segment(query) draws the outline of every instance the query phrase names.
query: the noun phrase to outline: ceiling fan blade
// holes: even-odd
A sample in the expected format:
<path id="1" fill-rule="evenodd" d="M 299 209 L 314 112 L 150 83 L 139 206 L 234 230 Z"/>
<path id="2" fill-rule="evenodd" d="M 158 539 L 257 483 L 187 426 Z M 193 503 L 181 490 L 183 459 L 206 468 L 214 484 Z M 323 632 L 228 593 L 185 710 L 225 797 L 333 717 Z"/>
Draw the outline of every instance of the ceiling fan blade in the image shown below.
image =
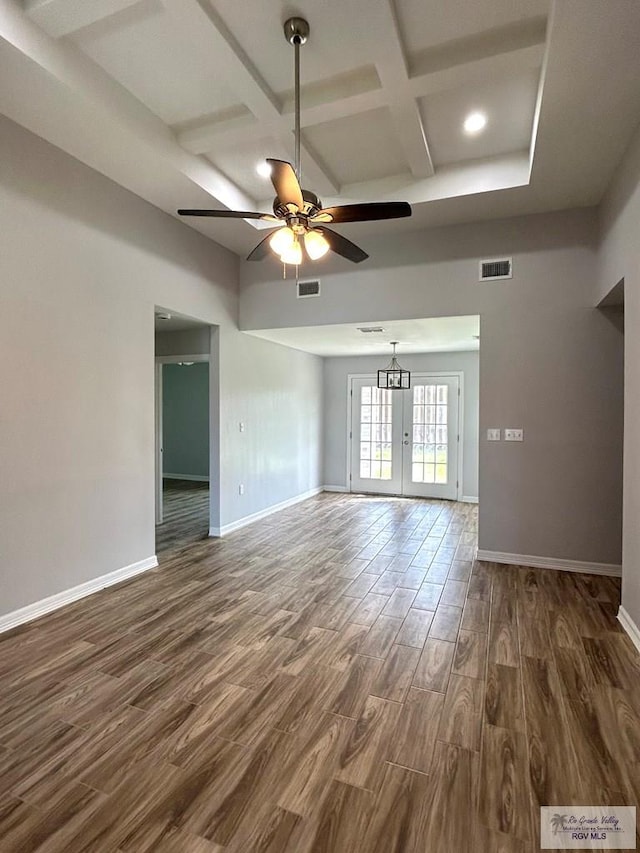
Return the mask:
<path id="1" fill-rule="evenodd" d="M 271 159 L 267 158 L 267 162 L 271 168 L 271 179 L 278 198 L 281 204 L 288 206 L 292 205 L 296 206 L 294 212 L 303 208 L 304 202 L 301 189 L 296 175 L 292 165 L 288 162 L 276 159 Z"/>
<path id="2" fill-rule="evenodd" d="M 322 209 L 312 218 L 311 222 L 329 222 L 340 223 L 391 219 L 411 216 L 412 212 L 411 207 L 407 202 L 375 202 L 373 203 L 360 203 L 330 207 Z"/>
<path id="3" fill-rule="evenodd" d="M 325 227 L 319 226 L 314 229 L 320 231 L 324 236 L 329 244 L 331 250 L 336 253 L 355 263 L 359 263 L 367 259 L 369 256 L 366 252 L 342 235 Z"/>
<path id="4" fill-rule="evenodd" d="M 271 214 L 243 211 L 221 210 L 179 209 L 177 213 L 182 216 L 212 217 L 223 218 L 258 219 L 268 221 L 279 222 L 280 220 Z"/>
<path id="5" fill-rule="evenodd" d="M 246 261 L 260 261 L 267 257 L 271 250 L 270 251 L 269 241 L 273 235 L 274 231 L 270 231 L 264 239 L 259 242 L 247 257 Z"/>

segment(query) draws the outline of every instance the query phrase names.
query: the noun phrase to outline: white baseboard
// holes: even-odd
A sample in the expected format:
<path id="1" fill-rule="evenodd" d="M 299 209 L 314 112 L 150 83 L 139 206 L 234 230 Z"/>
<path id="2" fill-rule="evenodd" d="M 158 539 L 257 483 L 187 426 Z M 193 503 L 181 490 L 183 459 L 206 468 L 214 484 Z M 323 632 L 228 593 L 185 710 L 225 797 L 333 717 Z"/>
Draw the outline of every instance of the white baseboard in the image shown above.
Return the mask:
<path id="1" fill-rule="evenodd" d="M 557 558 L 553 558 L 509 553 L 477 549 L 477 560 L 525 566 L 537 568 L 620 577 L 622 573 L 622 566 L 617 564 L 594 563 Z"/>
<path id="2" fill-rule="evenodd" d="M 209 482 L 210 478 L 208 475 L 177 474 L 171 473 L 167 473 L 163 472 L 163 479 L 183 480 L 188 481 L 205 482 Z"/>
<path id="3" fill-rule="evenodd" d="M 326 492 L 347 493 L 349 492 L 349 488 L 344 485 L 323 485 L 322 490 Z"/>
<path id="4" fill-rule="evenodd" d="M 118 583 L 158 566 L 157 556 L 153 555 L 149 557 L 46 598 L 4 615 L 0 617 L 0 633 L 11 629 L 19 625 L 33 620 L 48 613 L 92 594 L 100 590 Z"/>
<path id="5" fill-rule="evenodd" d="M 640 628 L 638 627 L 624 607 L 620 606 L 617 618 L 632 641 L 640 653 Z"/>
<path id="6" fill-rule="evenodd" d="M 479 500 L 480 499 L 476 496 L 464 496 L 461 498 L 461 502 L 466 503 L 478 504 Z"/>
<path id="7" fill-rule="evenodd" d="M 273 505 L 217 528 L 211 527 L 209 531 L 209 537 L 219 538 L 227 534 L 235 531 L 275 513 L 299 503 L 317 495 L 323 491 L 323 487 L 317 487 L 294 497 Z"/>

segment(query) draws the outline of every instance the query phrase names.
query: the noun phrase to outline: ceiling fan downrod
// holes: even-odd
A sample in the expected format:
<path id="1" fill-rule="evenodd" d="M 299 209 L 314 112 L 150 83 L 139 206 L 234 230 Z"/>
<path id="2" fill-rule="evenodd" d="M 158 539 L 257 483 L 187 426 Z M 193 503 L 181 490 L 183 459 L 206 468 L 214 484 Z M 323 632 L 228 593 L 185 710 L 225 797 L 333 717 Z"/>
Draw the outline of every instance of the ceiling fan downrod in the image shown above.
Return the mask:
<path id="1" fill-rule="evenodd" d="M 299 17 L 291 17 L 284 23 L 284 34 L 286 39 L 294 48 L 294 97 L 295 129 L 294 133 L 295 141 L 295 171 L 299 182 L 301 182 L 300 139 L 300 46 L 306 43 L 310 30 L 308 22 L 304 19 Z"/>

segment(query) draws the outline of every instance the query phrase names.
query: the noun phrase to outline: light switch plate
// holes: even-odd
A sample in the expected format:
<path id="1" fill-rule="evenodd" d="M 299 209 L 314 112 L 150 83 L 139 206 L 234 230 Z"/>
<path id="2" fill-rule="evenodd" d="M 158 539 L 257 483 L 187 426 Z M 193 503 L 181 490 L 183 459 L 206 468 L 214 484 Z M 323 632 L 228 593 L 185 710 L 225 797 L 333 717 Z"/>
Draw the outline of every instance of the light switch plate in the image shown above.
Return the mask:
<path id="1" fill-rule="evenodd" d="M 487 441 L 501 441 L 501 429 L 492 428 L 487 430 Z"/>
<path id="2" fill-rule="evenodd" d="M 523 442 L 523 429 L 519 428 L 505 428 L 504 435 L 505 441 L 516 441 Z"/>

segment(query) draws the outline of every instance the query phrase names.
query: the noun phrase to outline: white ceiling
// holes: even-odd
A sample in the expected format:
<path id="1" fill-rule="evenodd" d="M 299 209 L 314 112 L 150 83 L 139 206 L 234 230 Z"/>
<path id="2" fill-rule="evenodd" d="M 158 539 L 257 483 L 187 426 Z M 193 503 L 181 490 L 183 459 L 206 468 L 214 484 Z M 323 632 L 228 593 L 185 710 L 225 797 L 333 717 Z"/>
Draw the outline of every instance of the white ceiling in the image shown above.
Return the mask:
<path id="1" fill-rule="evenodd" d="M 477 316 L 466 316 L 384 321 L 373 323 L 330 325 L 251 331 L 253 335 L 296 349 L 324 357 L 338 356 L 383 355 L 392 356 L 391 341 L 399 341 L 398 356 L 400 361 L 403 354 L 441 352 L 471 351 L 479 349 L 480 320 Z M 364 333 L 358 328 L 382 327 L 385 331 Z"/>
<path id="2" fill-rule="evenodd" d="M 419 104 L 430 143 L 431 154 L 435 167 L 457 164 L 467 160 L 476 160 L 526 151 L 530 145 L 540 74 L 540 69 L 527 69 L 519 73 L 514 73 L 505 79 L 486 81 L 481 79 L 452 90 L 441 91 L 420 99 Z M 460 118 L 474 112 L 483 112 L 487 118 L 487 125 L 484 131 L 472 137 L 460 132 Z"/>
<path id="3" fill-rule="evenodd" d="M 220 207 L 269 210 L 272 185 L 255 174 L 256 161 L 267 156 L 293 159 L 292 104 L 293 51 L 282 35 L 282 22 L 293 13 L 308 18 L 312 35 L 302 50 L 303 183 L 329 203 L 363 200 L 405 199 L 413 205 L 413 218 L 393 223 L 368 223 L 343 229 L 372 254 L 377 233 L 598 203 L 640 117 L 640 76 L 636 70 L 640 33 L 640 4 L 635 0 L 385 0 L 296 0 L 137 0 L 0 0 L 0 111 L 172 215 L 178 207 Z M 257 241 L 256 223 L 199 219 L 187 224 L 239 253 L 247 253 Z M 468 111 L 478 109 L 487 112 L 488 128 L 475 138 L 464 137 L 461 126 Z"/>

